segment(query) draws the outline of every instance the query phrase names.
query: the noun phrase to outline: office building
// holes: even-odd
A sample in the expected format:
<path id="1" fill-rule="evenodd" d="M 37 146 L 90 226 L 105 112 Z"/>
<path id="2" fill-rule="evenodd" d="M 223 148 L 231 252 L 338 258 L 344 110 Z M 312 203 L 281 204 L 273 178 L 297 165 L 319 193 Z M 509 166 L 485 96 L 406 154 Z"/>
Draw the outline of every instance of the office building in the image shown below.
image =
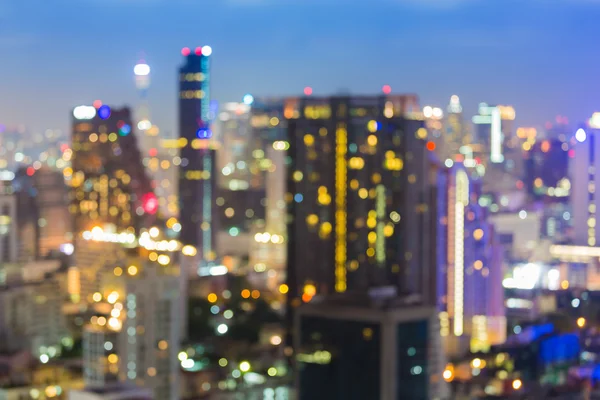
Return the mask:
<path id="1" fill-rule="evenodd" d="M 17 200 L 12 187 L 7 181 L 0 180 L 0 264 L 13 263 L 17 261 L 18 255 L 17 206 Z"/>
<path id="2" fill-rule="evenodd" d="M 528 147 L 528 151 L 523 151 L 525 167 L 525 173 L 523 177 L 523 182 L 529 198 L 535 201 L 543 201 L 546 203 L 551 203 L 558 202 L 567 203 L 570 194 L 571 184 L 569 178 L 569 144 L 556 139 L 540 141 Z"/>
<path id="3" fill-rule="evenodd" d="M 251 169 L 253 138 L 250 122 L 250 106 L 243 103 L 224 103 L 219 114 L 215 128 L 215 136 L 220 144 L 220 149 L 217 154 L 218 181 L 218 186 L 234 190 L 242 190 L 260 187 L 262 182 L 254 177 L 258 171 Z"/>
<path id="4" fill-rule="evenodd" d="M 137 264 L 133 263 L 128 267 L 125 279 L 125 289 L 126 295 L 123 300 L 123 320 L 118 345 L 119 375 L 120 379 L 152 390 L 155 399 L 175 400 L 179 399 L 179 374 L 180 366 L 177 358 L 182 325 L 180 320 L 185 315 L 180 308 L 179 280 L 170 266 L 164 266 L 148 261 Z"/>
<path id="5" fill-rule="evenodd" d="M 69 189 L 65 184 L 62 172 L 54 170 L 46 166 L 43 166 L 37 170 L 31 167 L 24 167 L 19 169 L 13 182 L 18 202 L 18 214 L 21 248 L 20 258 L 28 260 L 42 258 L 65 249 L 65 245 L 72 245 L 72 219 L 69 210 Z"/>
<path id="6" fill-rule="evenodd" d="M 414 293 L 430 298 L 430 279 L 434 279 L 431 256 L 432 241 L 430 227 L 431 177 L 429 173 L 432 146 L 418 137 L 418 130 L 423 127 L 422 115 L 415 96 L 306 98 L 286 100 L 284 111 L 288 126 L 289 148 L 288 182 L 286 198 L 289 212 L 288 239 L 288 273 L 289 298 L 292 304 L 310 300 L 315 295 L 351 291 L 363 291 L 373 286 L 392 285 L 407 293 Z"/>
<path id="7" fill-rule="evenodd" d="M 300 306 L 297 310 L 295 326 L 295 340 L 296 384 L 300 400 L 364 400 L 410 399 L 419 400 L 450 399 L 449 389 L 442 377 L 445 365 L 439 332 L 439 322 L 434 308 L 412 304 L 406 299 L 380 297 L 374 294 L 368 297 L 337 295 Z"/>
<path id="8" fill-rule="evenodd" d="M 600 174 L 598 173 L 600 160 L 600 139 L 598 130 L 579 128 L 575 135 L 574 157 L 570 159 L 571 165 L 571 186 L 570 199 L 574 231 L 573 236 L 574 244 L 596 246 L 600 239 L 600 232 L 597 228 L 597 213 L 600 208 L 599 200 L 596 194 L 596 187 L 600 187 Z"/>
<path id="9" fill-rule="evenodd" d="M 440 188 L 438 195 L 437 266 L 438 270 L 437 287 L 437 302 L 440 318 L 440 331 L 447 354 L 463 356 L 469 349 L 473 351 L 487 351 L 491 345 L 502 343 L 505 333 L 506 324 L 503 311 L 503 292 L 495 287 L 501 285 L 503 271 L 502 264 L 502 248 L 493 226 L 485 222 L 487 217 L 487 209 L 478 204 L 481 182 L 470 180 L 464 167 L 456 166 L 441 173 L 439 178 Z"/>
<path id="10" fill-rule="evenodd" d="M 65 179 L 72 189 L 70 210 L 74 217 L 74 235 L 95 226 L 110 223 L 117 227 L 120 232 L 129 228 L 138 229 L 144 224 L 144 220 L 157 212 L 158 202 L 151 186 L 151 181 L 146 175 L 141 156 L 133 130 L 131 113 L 128 108 L 114 109 L 96 102 L 95 106 L 79 106 L 73 110 L 73 124 L 71 168 L 64 171 Z"/>
<path id="11" fill-rule="evenodd" d="M 515 109 L 511 106 L 492 106 L 482 102 L 479 106 L 479 114 L 473 117 L 472 121 L 476 126 L 475 136 L 473 142 L 477 143 L 482 145 L 482 157 L 486 162 L 486 167 L 488 164 L 502 164 L 505 160 L 505 150 L 508 149 L 512 151 L 516 146 L 515 137 L 512 132 L 515 115 Z"/>
<path id="12" fill-rule="evenodd" d="M 181 163 L 179 169 L 179 205 L 181 229 L 180 240 L 183 244 L 197 246 L 202 261 L 210 262 L 216 258 L 215 250 L 216 230 L 213 226 L 213 207 L 216 197 L 216 167 L 215 152 L 211 146 L 212 133 L 211 128 L 212 114 L 210 104 L 210 57 L 212 50 L 208 45 L 191 51 L 188 47 L 181 50 L 185 60 L 184 64 L 179 70 L 179 134 Z"/>
<path id="13" fill-rule="evenodd" d="M 83 376 L 86 387 L 91 388 L 104 388 L 114 383 L 118 382 L 118 357 L 117 353 L 118 337 L 118 333 L 105 325 L 101 326 L 97 324 L 89 324 L 84 327 L 82 340 L 83 356 Z"/>
<path id="14" fill-rule="evenodd" d="M 70 390 L 68 396 L 68 400 L 151 400 L 155 398 L 150 390 L 142 388 L 120 384 L 116 384 L 103 387 L 94 387 L 82 389 Z"/>

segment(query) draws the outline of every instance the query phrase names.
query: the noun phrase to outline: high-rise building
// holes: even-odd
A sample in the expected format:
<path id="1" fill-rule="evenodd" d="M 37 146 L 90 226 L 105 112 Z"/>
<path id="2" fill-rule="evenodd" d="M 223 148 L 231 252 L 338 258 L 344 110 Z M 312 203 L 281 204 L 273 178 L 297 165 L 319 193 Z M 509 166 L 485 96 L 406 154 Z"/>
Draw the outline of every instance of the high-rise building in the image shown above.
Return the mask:
<path id="1" fill-rule="evenodd" d="M 86 387 L 91 388 L 103 388 L 111 384 L 118 382 L 118 357 L 117 353 L 118 337 L 118 333 L 105 325 L 101 326 L 97 324 L 89 324 L 84 327 L 82 340 L 83 356 L 83 376 Z"/>
<path id="2" fill-rule="evenodd" d="M 74 233 L 77 234 L 94 226 L 109 224 L 115 225 L 120 232 L 130 228 L 139 229 L 145 217 L 157 213 L 158 202 L 145 171 L 136 139 L 133 131 L 131 111 L 127 108 L 114 109 L 96 102 L 95 106 L 79 106 L 73 110 L 72 166 L 64 171 L 65 179 L 71 187 L 71 211 L 74 215 Z"/>
<path id="3" fill-rule="evenodd" d="M 197 246 L 200 253 L 201 261 L 212 261 L 215 257 L 214 246 L 216 231 L 212 226 L 213 206 L 215 201 L 216 177 L 215 151 L 211 148 L 209 140 L 212 136 L 211 125 L 210 90 L 210 56 L 213 50 L 208 46 L 196 48 L 193 52 L 188 48 L 182 49 L 182 54 L 185 58 L 185 63 L 179 70 L 179 134 L 181 163 L 179 169 L 179 198 L 180 222 L 182 227 L 180 235 L 180 240 L 183 244 Z"/>
<path id="4" fill-rule="evenodd" d="M 288 122 L 289 155 L 287 200 L 289 209 L 288 242 L 288 272 L 289 300 L 296 305 L 302 299 L 307 301 L 317 294 L 352 291 L 363 291 L 373 286 L 390 285 L 400 288 L 400 292 L 421 294 L 425 299 L 430 297 L 430 281 L 436 273 L 428 267 L 433 265 L 431 250 L 434 245 L 430 229 L 431 178 L 429 171 L 433 147 L 417 136 L 424 123 L 415 95 L 400 96 L 311 98 L 287 99 L 283 113 Z"/>
<path id="5" fill-rule="evenodd" d="M 130 265 L 127 273 L 132 276 L 127 277 L 123 312 L 125 317 L 120 335 L 118 350 L 121 377 L 131 382 L 140 384 L 152 390 L 156 399 L 175 400 L 179 399 L 179 373 L 180 367 L 178 359 L 181 323 L 179 281 L 178 276 L 166 273 L 172 268 L 160 266 L 149 261 L 139 266 L 134 275 Z"/>
<path id="6" fill-rule="evenodd" d="M 65 184 L 62 172 L 53 170 L 46 166 L 43 166 L 37 170 L 31 167 L 22 168 L 17 171 L 14 183 L 15 191 L 18 198 L 18 210 L 21 246 L 21 258 L 28 259 L 45 257 L 52 252 L 56 253 L 72 244 L 72 220 L 69 210 L 69 190 Z"/>
<path id="7" fill-rule="evenodd" d="M 567 202 L 569 197 L 571 184 L 569 178 L 569 148 L 568 144 L 557 139 L 551 139 L 538 142 L 529 147 L 528 151 L 524 151 L 525 173 L 523 181 L 529 197 L 533 200 L 548 202 Z"/>
<path id="8" fill-rule="evenodd" d="M 600 209 L 600 200 L 596 193 L 596 187 L 600 187 L 600 137 L 600 130 L 579 128 L 574 135 L 577 142 L 574 147 L 574 157 L 569 160 L 572 164 L 571 175 L 572 183 L 570 198 L 574 231 L 573 237 L 574 244 L 596 246 L 600 241 L 600 232 L 597 227 L 597 214 Z"/>
<path id="9" fill-rule="evenodd" d="M 300 306 L 296 315 L 296 383 L 299 390 L 299 400 L 313 400 L 412 399 L 417 400 L 450 399 L 449 388 L 442 378 L 445 364 L 439 333 L 439 322 L 433 307 L 425 307 L 404 302 L 400 299 L 356 296 L 353 300 L 329 298 Z"/>
<path id="10" fill-rule="evenodd" d="M 487 161 L 492 164 L 502 164 L 505 160 L 505 154 L 506 150 L 511 150 L 518 147 L 512 131 L 515 117 L 515 109 L 511 106 L 491 106 L 486 103 L 479 104 L 479 115 L 474 116 L 472 121 L 476 126 L 476 133 L 474 142 L 482 146 L 482 156 L 487 166 Z"/>
<path id="11" fill-rule="evenodd" d="M 11 185 L 4 181 L 0 180 L 0 264 L 16 262 L 18 257 L 17 205 L 17 200 Z"/>
<path id="12" fill-rule="evenodd" d="M 440 189 L 438 198 L 437 263 L 438 272 L 437 285 L 437 302 L 440 313 L 440 333 L 444 340 L 445 347 L 448 354 L 461 355 L 469 350 L 476 351 L 487 350 L 492 344 L 501 344 L 505 337 L 506 325 L 503 304 L 503 292 L 495 287 L 501 287 L 503 270 L 502 265 L 502 249 L 492 225 L 485 222 L 487 209 L 478 204 L 480 182 L 470 181 L 465 168 L 459 165 L 441 172 L 440 177 Z"/>

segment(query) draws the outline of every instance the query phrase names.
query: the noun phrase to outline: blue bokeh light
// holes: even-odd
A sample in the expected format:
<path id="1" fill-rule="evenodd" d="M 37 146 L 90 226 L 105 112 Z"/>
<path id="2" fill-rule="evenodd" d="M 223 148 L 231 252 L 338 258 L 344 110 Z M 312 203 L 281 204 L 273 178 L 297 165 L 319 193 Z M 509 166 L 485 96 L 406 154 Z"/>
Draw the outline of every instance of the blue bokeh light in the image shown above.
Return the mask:
<path id="1" fill-rule="evenodd" d="M 97 114 L 101 119 L 105 120 L 109 118 L 111 114 L 111 110 L 109 106 L 105 105 L 103 105 L 98 109 Z"/>
<path id="2" fill-rule="evenodd" d="M 208 139 L 212 137 L 212 132 L 210 129 L 206 128 L 199 128 L 196 133 L 196 134 L 199 139 Z"/>
<path id="3" fill-rule="evenodd" d="M 130 125 L 126 124 L 124 124 L 119 130 L 120 135 L 122 136 L 126 136 L 131 132 L 131 128 Z"/>

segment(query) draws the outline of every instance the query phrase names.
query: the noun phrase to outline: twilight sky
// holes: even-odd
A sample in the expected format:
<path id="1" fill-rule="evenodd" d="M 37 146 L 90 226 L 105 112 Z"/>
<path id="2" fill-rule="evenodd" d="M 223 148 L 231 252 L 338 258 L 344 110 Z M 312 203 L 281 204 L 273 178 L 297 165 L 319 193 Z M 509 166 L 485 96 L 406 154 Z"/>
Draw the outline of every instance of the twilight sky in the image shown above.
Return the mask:
<path id="1" fill-rule="evenodd" d="M 68 131 L 71 107 L 100 99 L 112 105 L 135 104 L 137 100 L 132 69 L 143 52 L 152 69 L 152 83 L 149 95 L 153 118 L 163 131 L 176 134 L 177 67 L 181 62 L 180 48 L 212 45 L 212 94 L 218 101 L 240 101 L 243 95 L 300 95 L 304 86 L 313 86 L 315 95 L 332 94 L 344 89 L 354 93 L 380 93 L 381 85 L 390 83 L 395 93 L 412 92 L 419 94 L 422 104 L 445 105 L 452 94 L 460 95 L 467 116 L 474 115 L 477 103 L 514 104 L 520 125 L 540 125 L 561 113 L 574 122 L 582 120 L 600 109 L 600 0 L 45 0 L 0 0 L 0 124 L 24 124 L 33 131 L 56 127 Z"/>

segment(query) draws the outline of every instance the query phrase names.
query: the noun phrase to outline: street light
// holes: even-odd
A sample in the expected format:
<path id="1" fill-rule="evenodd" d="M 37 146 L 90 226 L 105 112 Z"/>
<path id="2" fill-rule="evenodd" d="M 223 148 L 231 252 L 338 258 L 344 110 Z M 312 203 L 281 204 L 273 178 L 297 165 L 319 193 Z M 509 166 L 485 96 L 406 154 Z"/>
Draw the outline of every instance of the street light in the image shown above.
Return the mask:
<path id="1" fill-rule="evenodd" d="M 583 328 L 585 326 L 586 322 L 585 318 L 581 317 L 577 319 L 577 325 L 579 328 Z"/>

